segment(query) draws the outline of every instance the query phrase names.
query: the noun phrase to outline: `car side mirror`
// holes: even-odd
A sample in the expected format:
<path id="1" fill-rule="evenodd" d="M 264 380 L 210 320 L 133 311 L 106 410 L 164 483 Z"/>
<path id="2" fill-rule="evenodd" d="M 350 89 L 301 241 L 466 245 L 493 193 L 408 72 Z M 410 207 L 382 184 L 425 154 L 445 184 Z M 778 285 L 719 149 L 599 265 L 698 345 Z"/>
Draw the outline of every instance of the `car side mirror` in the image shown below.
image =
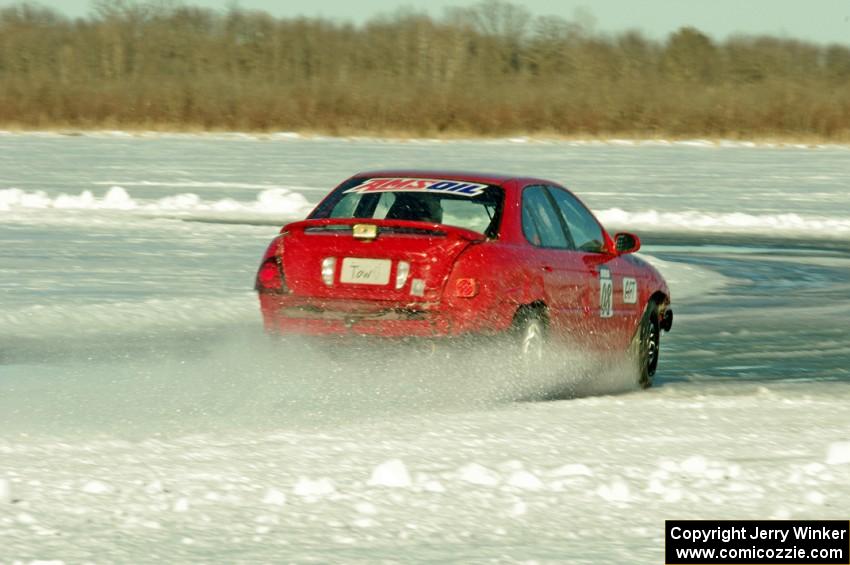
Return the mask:
<path id="1" fill-rule="evenodd" d="M 620 232 L 615 235 L 614 239 L 616 252 L 621 255 L 626 254 L 633 253 L 639 250 L 641 245 L 639 237 L 633 234 L 625 232 Z"/>

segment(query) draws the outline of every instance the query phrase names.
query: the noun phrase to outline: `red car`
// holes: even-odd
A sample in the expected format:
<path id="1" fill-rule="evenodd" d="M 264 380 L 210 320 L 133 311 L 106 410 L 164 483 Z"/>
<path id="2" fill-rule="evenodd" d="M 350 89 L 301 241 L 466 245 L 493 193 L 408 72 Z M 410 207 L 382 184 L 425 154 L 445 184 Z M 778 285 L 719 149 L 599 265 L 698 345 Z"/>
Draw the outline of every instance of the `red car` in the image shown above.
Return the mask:
<path id="1" fill-rule="evenodd" d="M 577 196 L 555 182 L 536 178 L 455 172 L 392 170 L 359 173 L 339 185 L 304 220 L 285 225 L 266 250 L 255 283 L 267 332 L 308 336 L 370 335 L 385 338 L 452 338 L 462 336 L 507 336 L 517 347 L 519 357 L 539 361 L 549 345 L 561 342 L 596 351 L 612 349 L 637 353 L 640 385 L 649 387 L 657 366 L 661 331 L 671 329 L 670 291 L 660 273 L 633 253 L 641 246 L 637 236 L 623 232 L 611 237 Z"/>

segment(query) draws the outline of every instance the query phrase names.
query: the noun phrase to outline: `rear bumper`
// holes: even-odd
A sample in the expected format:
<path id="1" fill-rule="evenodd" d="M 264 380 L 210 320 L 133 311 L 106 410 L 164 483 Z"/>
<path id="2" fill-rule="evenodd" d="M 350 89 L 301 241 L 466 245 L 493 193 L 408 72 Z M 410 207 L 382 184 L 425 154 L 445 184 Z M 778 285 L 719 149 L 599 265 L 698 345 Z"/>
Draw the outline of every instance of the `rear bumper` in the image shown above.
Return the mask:
<path id="1" fill-rule="evenodd" d="M 331 301 L 325 300 L 319 301 L 287 295 L 259 294 L 260 306 L 266 331 L 273 334 L 311 336 L 369 336 L 392 339 L 407 338 L 439 338 L 469 335 L 493 335 L 505 331 L 510 326 L 512 312 L 504 316 L 497 312 L 479 312 L 472 308 L 461 308 L 436 304 L 405 305 L 390 303 L 382 304 L 373 302 L 342 300 Z M 463 306 L 474 306 L 474 302 L 467 302 Z"/>

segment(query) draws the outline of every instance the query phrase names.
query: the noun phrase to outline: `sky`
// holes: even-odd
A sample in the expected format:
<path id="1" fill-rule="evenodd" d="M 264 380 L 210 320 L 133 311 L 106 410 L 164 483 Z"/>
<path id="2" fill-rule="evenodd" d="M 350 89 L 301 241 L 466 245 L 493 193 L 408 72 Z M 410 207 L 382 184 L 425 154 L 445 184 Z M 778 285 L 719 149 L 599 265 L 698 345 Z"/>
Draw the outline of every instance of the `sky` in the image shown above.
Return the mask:
<path id="1" fill-rule="evenodd" d="M 573 20 L 578 11 L 593 15 L 596 31 L 609 33 L 637 29 L 654 38 L 662 38 L 682 26 L 694 26 L 717 40 L 736 33 L 774 35 L 822 43 L 839 43 L 850 45 L 850 0 L 566 0 L 524 0 L 513 2 L 523 5 L 535 15 L 557 15 Z M 317 16 L 359 23 L 377 14 L 391 12 L 403 7 L 409 7 L 438 16 L 449 6 L 465 6 L 477 4 L 478 0 L 235 0 L 181 0 L 186 4 L 225 10 L 234 3 L 243 8 L 264 10 L 276 16 Z M 36 0 L 38 4 L 54 8 L 73 17 L 87 16 L 91 11 L 91 0 Z M 17 0 L 0 0 L 0 7 L 15 4 Z"/>

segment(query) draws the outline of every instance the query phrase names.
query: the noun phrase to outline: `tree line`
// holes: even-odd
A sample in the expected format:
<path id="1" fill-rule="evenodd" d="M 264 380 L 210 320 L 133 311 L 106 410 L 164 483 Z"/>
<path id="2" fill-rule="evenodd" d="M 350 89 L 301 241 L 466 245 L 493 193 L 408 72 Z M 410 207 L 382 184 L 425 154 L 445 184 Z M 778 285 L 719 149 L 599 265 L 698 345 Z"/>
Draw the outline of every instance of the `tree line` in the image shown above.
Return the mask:
<path id="1" fill-rule="evenodd" d="M 0 124 L 8 128 L 117 128 L 269 131 L 294 130 L 337 134 L 466 135 L 667 136 L 850 138 L 850 46 L 820 45 L 787 38 L 739 35 L 717 42 L 695 28 L 682 28 L 663 40 L 651 40 L 635 30 L 613 35 L 593 32 L 590 25 L 553 16 L 535 17 L 522 7 L 499 0 L 486 0 L 470 8 L 449 9 L 439 18 L 409 9 L 373 18 L 360 25 L 318 18 L 277 18 L 263 12 L 233 8 L 222 12 L 166 1 L 97 0 L 89 17 L 72 19 L 36 4 L 19 4 L 0 9 Z"/>

